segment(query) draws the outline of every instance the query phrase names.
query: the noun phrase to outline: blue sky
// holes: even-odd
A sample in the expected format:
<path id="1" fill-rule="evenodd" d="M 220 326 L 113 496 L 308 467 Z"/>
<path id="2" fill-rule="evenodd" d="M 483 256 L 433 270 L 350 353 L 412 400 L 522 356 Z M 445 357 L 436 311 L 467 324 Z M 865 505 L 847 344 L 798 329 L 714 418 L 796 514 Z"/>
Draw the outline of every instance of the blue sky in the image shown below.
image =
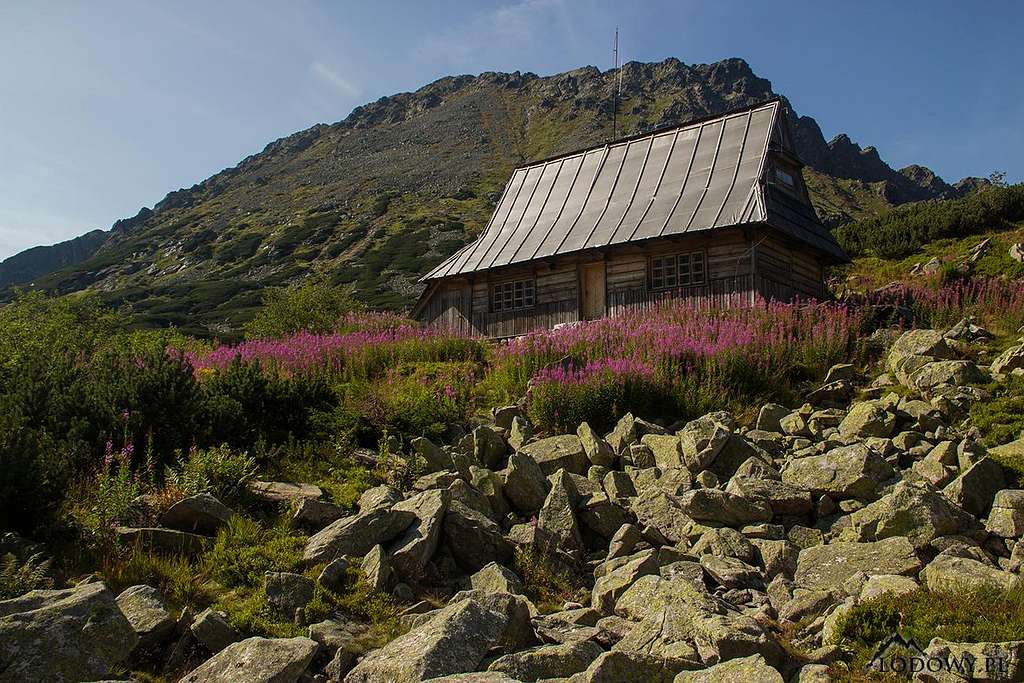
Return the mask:
<path id="1" fill-rule="evenodd" d="M 235 0 L 155 2 L 0 0 L 0 259 L 32 245 L 53 243 L 111 223 L 159 200 L 169 191 L 189 186 L 263 148 L 268 142 L 319 122 L 338 122 L 355 106 L 392 93 L 414 89 L 443 75 L 491 70 L 554 73 L 589 64 L 609 69 L 613 28 L 620 26 L 622 52 L 626 60 L 655 61 L 674 56 L 689 64 L 736 56 L 743 57 L 802 113 L 816 117 L 827 138 L 844 131 L 862 145 L 875 145 L 891 166 L 924 163 L 949 181 L 1002 169 L 1011 181 L 1024 180 L 1024 46 L 1024 2 L 744 2 L 725 0 L 654 2 L 523 0 L 500 2 L 338 2 Z"/>

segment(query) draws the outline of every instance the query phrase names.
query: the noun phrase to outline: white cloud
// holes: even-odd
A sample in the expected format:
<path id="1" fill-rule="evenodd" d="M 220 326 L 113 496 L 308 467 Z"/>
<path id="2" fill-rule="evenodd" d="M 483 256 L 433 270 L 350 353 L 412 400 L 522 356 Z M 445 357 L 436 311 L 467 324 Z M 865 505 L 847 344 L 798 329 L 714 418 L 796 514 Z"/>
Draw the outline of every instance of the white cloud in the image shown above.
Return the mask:
<path id="1" fill-rule="evenodd" d="M 326 64 L 320 61 L 316 61 L 311 64 L 310 69 L 312 73 L 317 79 L 333 88 L 343 95 L 350 97 L 358 97 L 361 93 L 360 88 L 354 83 L 343 76 Z"/>

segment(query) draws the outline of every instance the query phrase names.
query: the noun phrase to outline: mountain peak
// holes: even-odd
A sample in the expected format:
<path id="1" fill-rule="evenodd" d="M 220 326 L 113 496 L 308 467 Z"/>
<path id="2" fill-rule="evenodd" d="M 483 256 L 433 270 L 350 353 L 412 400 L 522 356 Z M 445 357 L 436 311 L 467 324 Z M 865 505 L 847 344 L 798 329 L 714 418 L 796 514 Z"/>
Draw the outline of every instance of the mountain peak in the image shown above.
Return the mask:
<path id="1" fill-rule="evenodd" d="M 612 138 L 613 93 L 621 74 L 589 65 L 546 77 L 526 72 L 490 72 L 442 77 L 412 92 L 397 93 L 357 107 L 339 123 L 317 125 L 271 142 L 260 152 L 190 188 L 171 192 L 155 206 L 119 223 L 93 254 L 75 251 L 80 261 L 38 280 L 44 288 L 59 292 L 97 288 L 113 304 L 129 304 L 155 323 L 184 325 L 199 333 L 233 327 L 251 310 L 261 288 L 291 282 L 313 272 L 328 274 L 335 282 L 352 282 L 363 299 L 375 305 L 400 307 L 417 294 L 417 277 L 475 236 L 490 217 L 494 199 L 515 165 L 605 142 Z M 655 63 L 629 62 L 622 66 L 615 137 L 629 135 L 776 98 L 770 81 L 757 75 L 744 59 L 732 58 L 709 64 L 689 64 L 669 58 Z M 947 185 L 921 166 L 899 173 L 886 165 L 872 146 L 862 149 L 843 134 L 826 143 L 814 118 L 798 115 L 783 97 L 799 157 L 823 176 L 884 183 L 885 196 L 896 202 L 935 196 Z"/>

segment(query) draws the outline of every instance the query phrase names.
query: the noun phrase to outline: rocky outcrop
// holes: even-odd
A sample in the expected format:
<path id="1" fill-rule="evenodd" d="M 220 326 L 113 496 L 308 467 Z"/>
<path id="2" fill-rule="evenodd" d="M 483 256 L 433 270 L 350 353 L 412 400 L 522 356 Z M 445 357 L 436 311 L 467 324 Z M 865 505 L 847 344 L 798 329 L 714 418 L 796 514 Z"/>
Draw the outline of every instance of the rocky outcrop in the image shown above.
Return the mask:
<path id="1" fill-rule="evenodd" d="M 114 596 L 104 583 L 89 583 L 78 587 L 62 590 L 32 591 L 20 597 L 0 602 L 0 681 L 14 683 L 24 681 L 86 681 L 106 678 L 135 648 L 139 640 L 134 627 L 118 606 Z M 139 618 L 139 625 L 157 625 L 147 617 Z"/>
<path id="2" fill-rule="evenodd" d="M 302 676 L 318 649 L 317 643 L 307 638 L 271 639 L 254 637 L 231 644 L 182 679 L 183 683 L 226 683 L 243 680 L 249 683 L 296 683 Z"/>
<path id="3" fill-rule="evenodd" d="M 500 612 L 486 607 L 476 600 L 466 599 L 440 610 L 421 626 L 366 656 L 345 678 L 346 683 L 376 683 L 380 681 L 392 681 L 396 683 L 412 683 L 459 673 L 475 671 L 488 650 L 499 642 L 507 622 L 507 617 Z"/>
<path id="4" fill-rule="evenodd" d="M 416 519 L 416 514 L 412 510 L 396 508 L 385 503 L 352 516 L 337 520 L 310 538 L 306 546 L 303 557 L 304 561 L 310 565 L 333 560 L 344 555 L 363 556 L 376 544 L 390 541 L 407 529 Z"/>
<path id="5" fill-rule="evenodd" d="M 1024 562 L 1024 493 L 1007 487 L 1001 460 L 1024 452 L 1020 441 L 986 452 L 965 418 L 982 391 L 951 374 L 936 384 L 918 382 L 922 369 L 961 361 L 952 353 L 984 358 L 972 345 L 985 335 L 964 322 L 948 332 L 916 330 L 900 337 L 885 361 L 901 386 L 875 381 L 856 401 L 858 374 L 842 364 L 829 371 L 824 391 L 808 391 L 810 402 L 795 408 L 766 404 L 751 429 L 721 411 L 667 427 L 627 413 L 603 439 L 584 424 L 573 434 L 517 441 L 534 430 L 523 410 L 510 405 L 487 417 L 474 417 L 472 431 L 452 426 L 452 443 L 409 446 L 414 452 L 434 447 L 452 462 L 398 488 L 381 484 L 361 494 L 357 512 L 333 521 L 309 538 L 304 555 L 321 573 L 268 572 L 258 596 L 275 619 L 300 624 L 350 587 L 391 596 L 404 636 L 364 653 L 371 627 L 342 610 L 309 626 L 309 639 L 250 639 L 243 642 L 221 613 L 172 616 L 154 589 L 137 585 L 119 596 L 114 606 L 131 646 L 129 664 L 170 649 L 168 671 L 198 666 L 185 680 L 225 680 L 234 672 L 246 680 L 411 681 L 584 681 L 827 680 L 827 664 L 844 653 L 833 646 L 847 613 L 865 602 L 926 589 L 940 595 L 975 589 L 1019 590 Z M 13 612 L 29 614 L 47 601 L 47 592 L 25 595 Z M 130 654 L 98 638 L 108 670 Z M 793 660 L 779 641 L 780 632 L 807 655 L 807 662 Z M 312 510 L 328 499 L 298 497 L 295 506 Z M 5 633 L 7 602 L 0 604 L 0 636 Z M 30 653 L 44 645 L 17 640 Z M 316 528 L 313 513 L 298 528 Z M 102 616 L 103 589 L 93 589 Z M 53 666 L 36 655 L 33 666 Z M 78 637 L 70 626 L 59 637 Z M 950 652 L 967 644 L 943 644 Z"/>

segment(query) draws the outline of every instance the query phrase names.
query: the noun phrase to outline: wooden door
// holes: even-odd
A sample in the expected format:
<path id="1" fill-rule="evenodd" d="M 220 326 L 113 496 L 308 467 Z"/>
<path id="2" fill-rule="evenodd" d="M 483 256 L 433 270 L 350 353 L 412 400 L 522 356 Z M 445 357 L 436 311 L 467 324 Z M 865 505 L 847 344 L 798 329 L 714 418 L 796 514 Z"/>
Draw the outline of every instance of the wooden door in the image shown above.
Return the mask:
<path id="1" fill-rule="evenodd" d="M 602 317 L 606 314 L 605 283 L 605 262 L 584 264 L 581 269 L 580 287 L 582 307 L 581 318 L 587 320 L 592 320 Z"/>

